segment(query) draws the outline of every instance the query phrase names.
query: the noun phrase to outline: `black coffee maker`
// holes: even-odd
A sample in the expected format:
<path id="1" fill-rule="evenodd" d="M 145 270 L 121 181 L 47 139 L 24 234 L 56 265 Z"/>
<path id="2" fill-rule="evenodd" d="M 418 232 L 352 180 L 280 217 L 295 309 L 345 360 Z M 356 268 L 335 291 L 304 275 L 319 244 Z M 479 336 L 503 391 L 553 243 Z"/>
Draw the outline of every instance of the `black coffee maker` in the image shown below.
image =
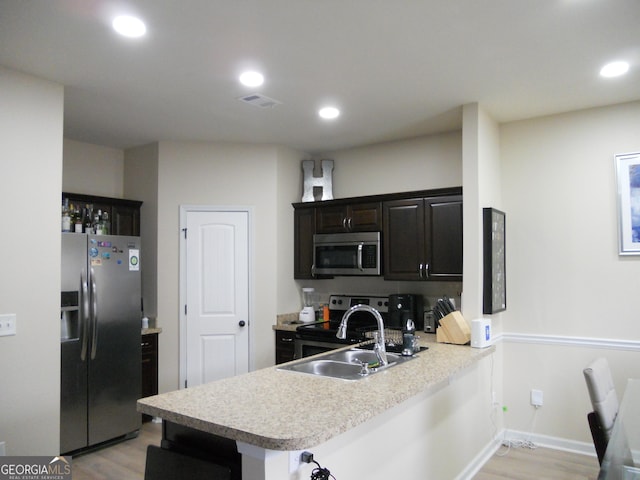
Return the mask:
<path id="1" fill-rule="evenodd" d="M 386 326 L 396 329 L 404 329 L 406 325 L 406 321 L 410 318 L 414 322 L 416 331 L 424 331 L 424 316 L 423 299 L 422 295 L 416 294 L 390 294 L 389 299 L 388 312 Z"/>

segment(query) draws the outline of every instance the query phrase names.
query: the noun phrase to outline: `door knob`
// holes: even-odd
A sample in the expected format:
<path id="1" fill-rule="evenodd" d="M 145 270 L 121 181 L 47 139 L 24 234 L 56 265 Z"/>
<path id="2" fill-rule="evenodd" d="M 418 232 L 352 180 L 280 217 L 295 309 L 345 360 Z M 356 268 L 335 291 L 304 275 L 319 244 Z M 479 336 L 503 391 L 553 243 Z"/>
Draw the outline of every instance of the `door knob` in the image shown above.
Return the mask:
<path id="1" fill-rule="evenodd" d="M 239 325 L 240 327 L 244 327 L 246 324 L 247 323 L 243 320 L 241 320 L 240 322 L 239 320 Z"/>

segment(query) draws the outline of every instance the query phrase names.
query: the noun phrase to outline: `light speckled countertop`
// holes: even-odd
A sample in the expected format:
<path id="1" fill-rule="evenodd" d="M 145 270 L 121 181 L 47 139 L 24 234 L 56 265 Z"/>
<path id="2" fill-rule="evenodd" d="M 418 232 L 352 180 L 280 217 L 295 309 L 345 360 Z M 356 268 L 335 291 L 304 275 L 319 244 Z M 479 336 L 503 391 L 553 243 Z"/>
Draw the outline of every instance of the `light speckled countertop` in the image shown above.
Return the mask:
<path id="1" fill-rule="evenodd" d="M 272 326 L 273 330 L 290 331 L 296 331 L 297 327 L 304 324 L 304 323 L 298 321 L 299 313 L 290 313 L 288 314 L 279 314 L 276 320 L 276 324 Z"/>
<path id="2" fill-rule="evenodd" d="M 451 376 L 493 352 L 495 347 L 480 349 L 463 346 L 434 343 L 432 335 L 420 341 L 430 348 L 420 353 L 418 358 L 356 381 L 349 381 L 282 370 L 271 367 L 207 384 L 145 398 L 138 401 L 138 411 L 196 429 L 272 450 L 299 450 L 313 447 L 349 430 L 427 389 L 445 384 Z"/>
<path id="3" fill-rule="evenodd" d="M 152 327 L 148 328 L 142 328 L 141 330 L 141 334 L 144 335 L 153 334 L 157 334 L 162 333 L 162 328 Z"/>

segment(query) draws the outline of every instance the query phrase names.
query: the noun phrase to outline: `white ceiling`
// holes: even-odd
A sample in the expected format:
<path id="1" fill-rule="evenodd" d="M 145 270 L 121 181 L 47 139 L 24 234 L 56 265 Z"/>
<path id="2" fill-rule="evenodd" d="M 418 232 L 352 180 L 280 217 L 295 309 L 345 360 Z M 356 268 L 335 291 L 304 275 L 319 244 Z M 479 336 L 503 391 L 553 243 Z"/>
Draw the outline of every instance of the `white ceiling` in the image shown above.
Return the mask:
<path id="1" fill-rule="evenodd" d="M 0 0 L 0 65 L 58 82 L 65 86 L 65 137 L 120 149 L 162 140 L 257 142 L 280 144 L 313 153 L 457 129 L 461 126 L 461 105 L 478 101 L 500 122 L 640 99 L 640 0 L 110 0 Z M 111 17 L 122 12 L 138 14 L 147 23 L 148 33 L 143 39 L 126 39 L 115 34 L 110 27 Z M 604 62 L 624 58 L 632 64 L 625 77 L 606 80 L 597 75 Z M 263 70 L 266 80 L 263 86 L 253 90 L 239 85 L 236 78 L 246 67 Z M 283 102 L 273 109 L 261 109 L 239 102 L 236 97 L 257 92 Z M 342 115 L 332 123 L 317 118 L 316 110 L 327 101 L 342 109 Z"/>

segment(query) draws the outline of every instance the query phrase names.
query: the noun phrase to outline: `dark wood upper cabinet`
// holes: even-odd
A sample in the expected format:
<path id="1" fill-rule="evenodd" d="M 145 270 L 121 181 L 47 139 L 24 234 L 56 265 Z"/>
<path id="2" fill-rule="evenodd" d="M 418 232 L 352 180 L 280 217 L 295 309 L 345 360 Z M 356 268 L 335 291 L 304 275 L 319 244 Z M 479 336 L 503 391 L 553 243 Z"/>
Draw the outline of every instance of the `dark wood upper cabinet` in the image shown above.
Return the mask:
<path id="1" fill-rule="evenodd" d="M 426 232 L 427 263 L 429 263 L 428 279 L 435 280 L 462 280 L 463 266 L 463 202 L 462 195 L 442 198 L 425 198 Z"/>
<path id="2" fill-rule="evenodd" d="M 124 199 L 63 192 L 62 195 L 62 200 L 68 199 L 69 204 L 73 204 L 78 208 L 85 208 L 86 205 L 92 205 L 94 211 L 100 210 L 108 212 L 109 216 L 110 228 L 109 233 L 113 235 L 136 236 L 140 236 L 140 209 L 143 202 L 140 201 Z"/>
<path id="3" fill-rule="evenodd" d="M 370 203 L 357 203 L 346 205 L 330 206 L 317 208 L 316 219 L 316 233 L 368 232 L 373 231 L 381 231 L 382 227 L 382 207 L 381 202 L 372 202 Z"/>
<path id="4" fill-rule="evenodd" d="M 319 278 L 313 275 L 313 234 L 318 233 L 331 233 L 381 231 L 383 239 L 383 262 L 384 278 L 390 280 L 423 280 L 462 281 L 462 187 L 378 195 L 305 203 L 294 203 L 294 278 L 299 279 Z"/>
<path id="5" fill-rule="evenodd" d="M 444 195 L 438 196 L 388 201 L 383 203 L 384 261 L 384 279 L 395 280 L 425 280 L 458 281 L 462 280 L 462 195 Z"/>
<path id="6" fill-rule="evenodd" d="M 140 236 L 140 206 L 116 205 L 112 206 L 112 221 L 114 234 L 117 235 Z"/>
<path id="7" fill-rule="evenodd" d="M 401 200 L 384 202 L 383 209 L 384 228 L 383 226 L 384 274 L 385 278 L 395 280 L 422 280 L 422 274 L 421 269 L 425 261 L 425 229 L 424 198 Z"/>
<path id="8" fill-rule="evenodd" d="M 313 261 L 313 236 L 315 232 L 316 216 L 316 208 L 303 207 L 294 209 L 294 279 L 310 279 L 314 278 L 312 273 Z"/>

